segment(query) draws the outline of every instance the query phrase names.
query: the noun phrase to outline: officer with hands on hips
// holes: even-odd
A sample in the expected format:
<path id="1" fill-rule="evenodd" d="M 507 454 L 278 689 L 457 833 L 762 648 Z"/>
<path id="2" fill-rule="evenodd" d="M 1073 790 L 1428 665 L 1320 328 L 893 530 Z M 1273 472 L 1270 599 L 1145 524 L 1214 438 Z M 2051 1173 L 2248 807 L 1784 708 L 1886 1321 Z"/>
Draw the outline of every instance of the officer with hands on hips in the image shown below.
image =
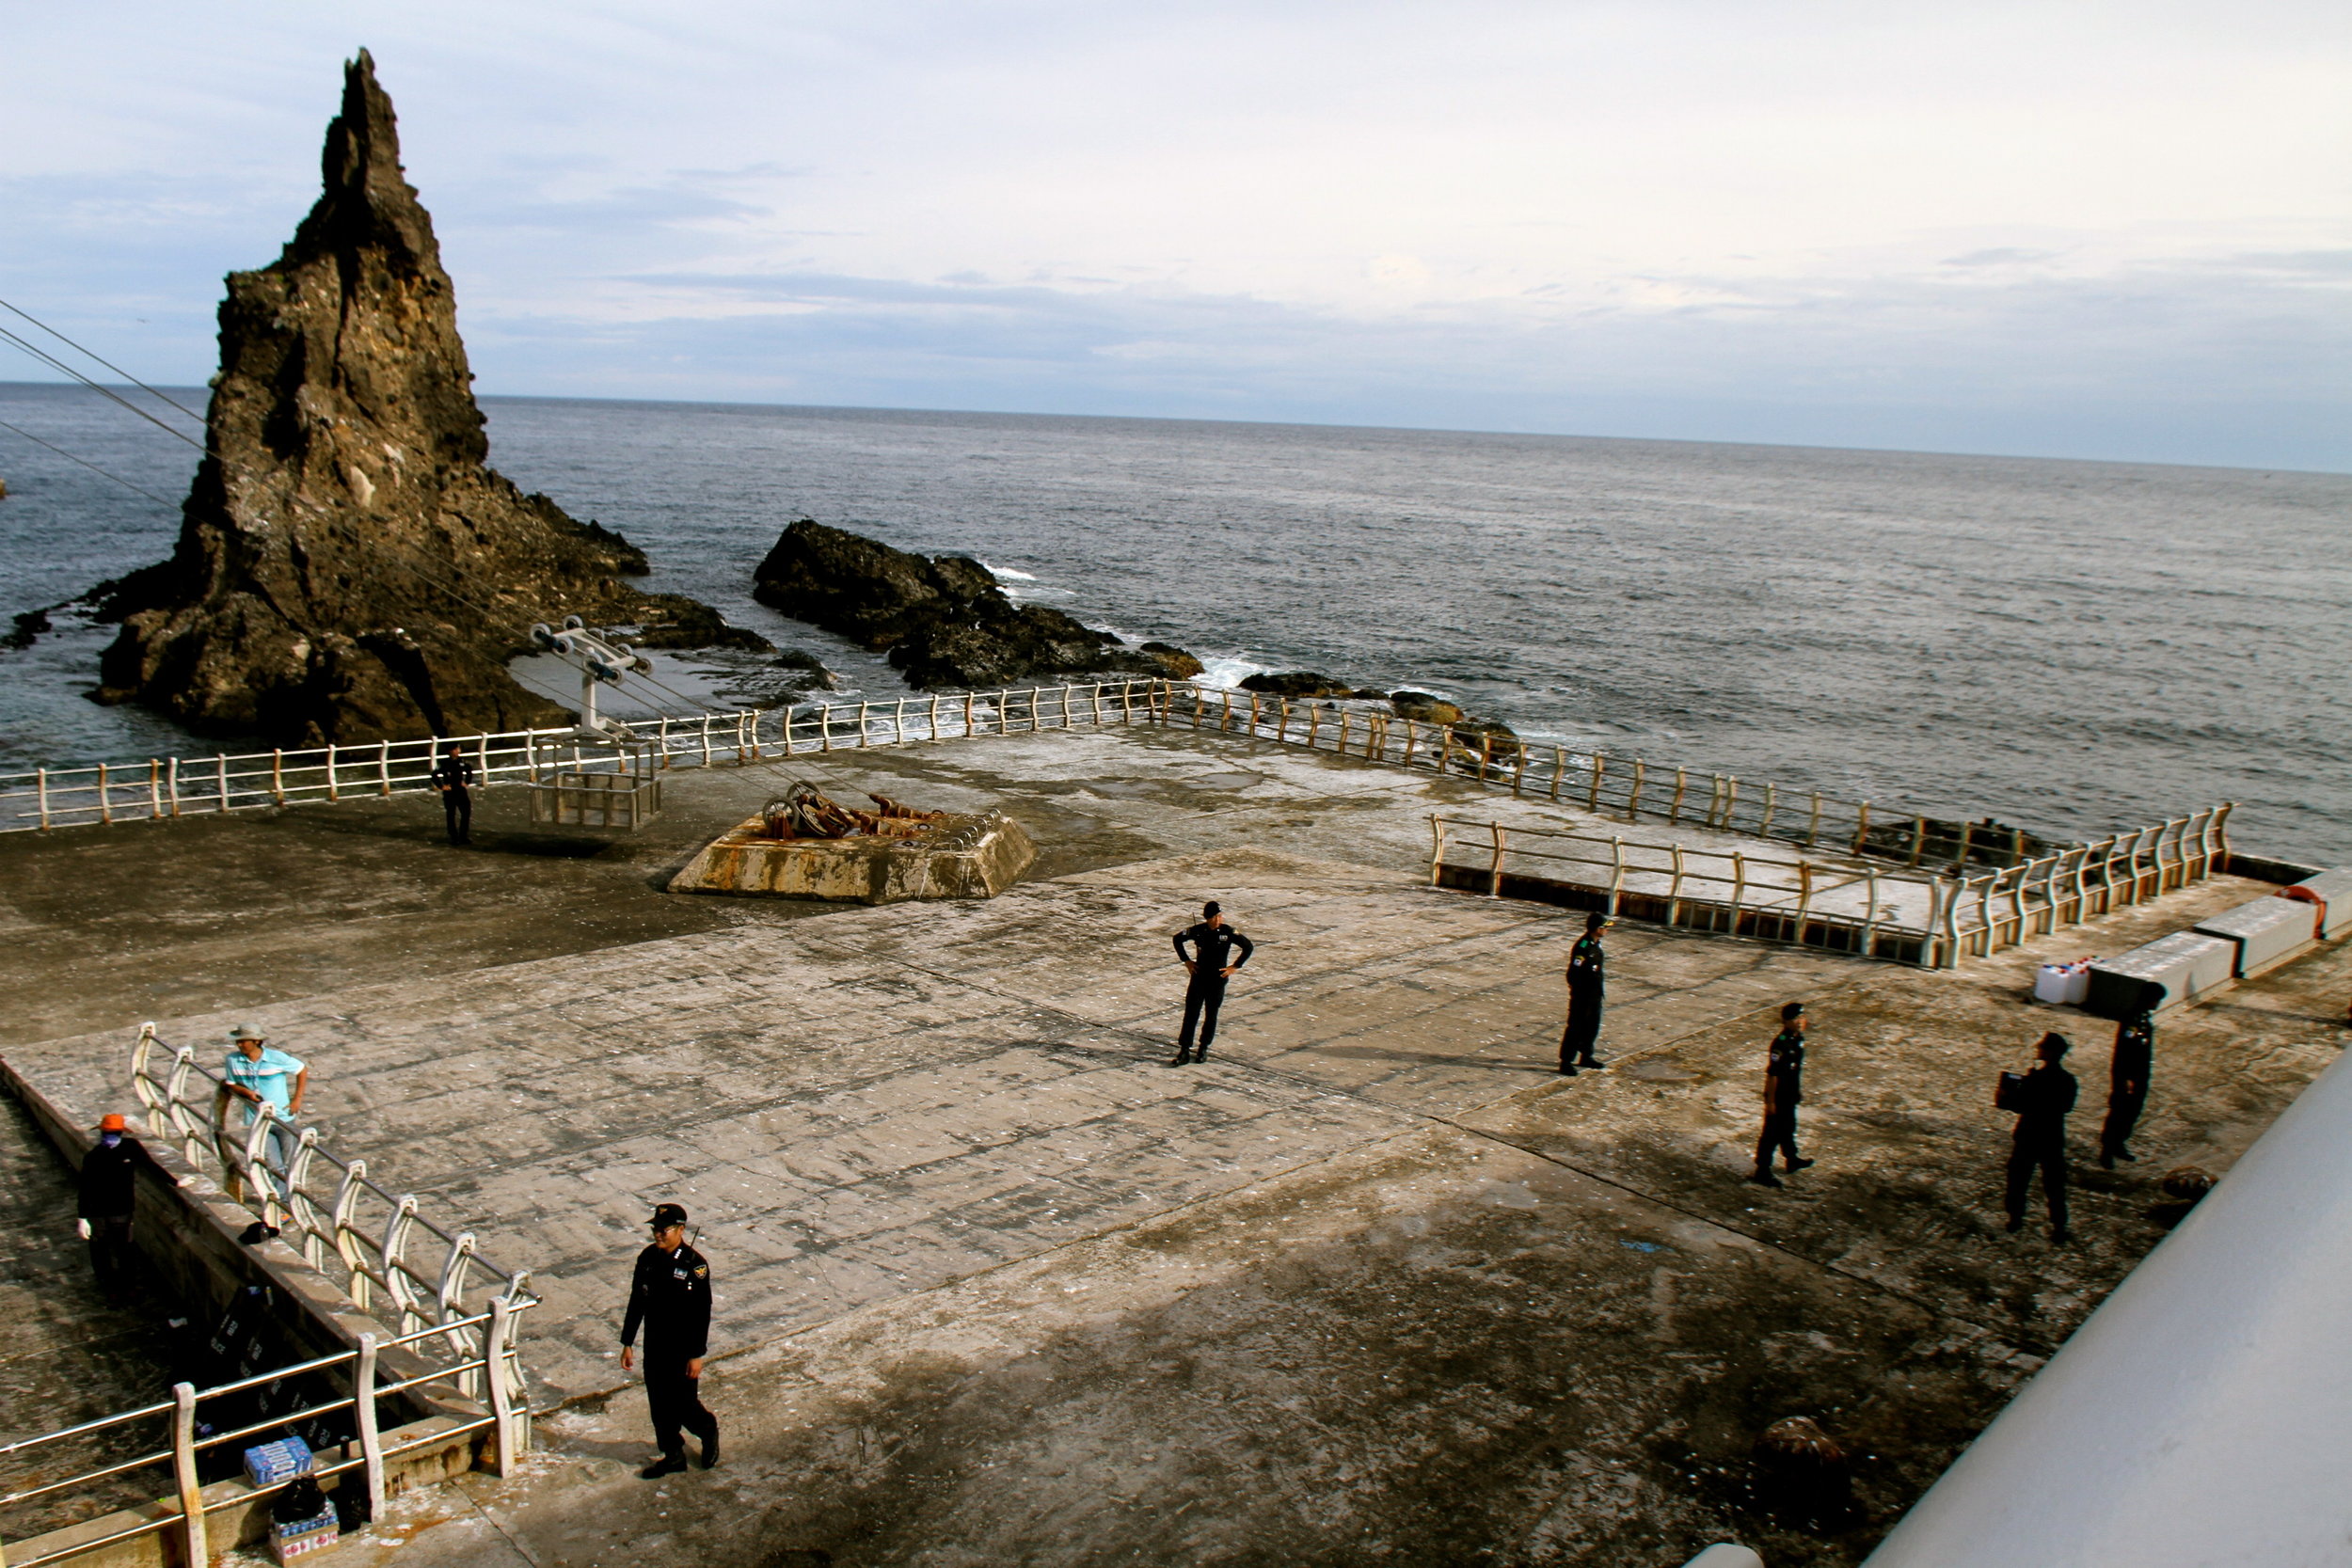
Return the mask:
<path id="1" fill-rule="evenodd" d="M 1251 957 L 1254 947 L 1249 939 L 1225 922 L 1219 902 L 1210 901 L 1203 905 L 1203 920 L 1174 936 L 1174 950 L 1189 974 L 1182 1025 L 1173 1066 L 1204 1061 L 1215 1035 L 1228 978 Z"/>
<path id="2" fill-rule="evenodd" d="M 633 1347 L 641 1325 L 645 1333 L 644 1383 L 660 1457 L 639 1473 L 649 1481 L 685 1471 L 687 1464 L 681 1428 L 693 1432 L 700 1440 L 703 1467 L 716 1466 L 720 1450 L 718 1421 L 699 1401 L 698 1385 L 707 1353 L 711 1307 L 709 1268 L 706 1259 L 686 1242 L 687 1211 L 673 1202 L 656 1207 L 650 1222 L 654 1239 L 637 1258 L 622 1336 L 621 1368 L 627 1371 L 634 1363 Z"/>

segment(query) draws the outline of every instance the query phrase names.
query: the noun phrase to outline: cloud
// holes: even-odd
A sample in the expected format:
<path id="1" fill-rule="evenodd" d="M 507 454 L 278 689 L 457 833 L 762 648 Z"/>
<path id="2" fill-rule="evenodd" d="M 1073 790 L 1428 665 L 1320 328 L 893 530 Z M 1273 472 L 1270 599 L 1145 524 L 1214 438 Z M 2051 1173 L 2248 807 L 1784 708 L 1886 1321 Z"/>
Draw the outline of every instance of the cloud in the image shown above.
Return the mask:
<path id="1" fill-rule="evenodd" d="M 364 38 L 399 105 L 410 175 L 435 214 L 483 388 L 1447 424 L 2344 466 L 2342 285 L 2352 270 L 2336 150 L 2352 129 L 2352 11 L 2310 0 L 2173 5 L 2159 26 L 2125 6 L 1888 8 L 1817 0 L 1767 8 L 1706 0 L 1568 6 L 1464 0 L 1439 23 L 1417 7 L 1185 0 L 1174 7 L 717 0 L 703 8 L 373 1 L 274 12 L 271 27 L 224 33 L 200 8 L 126 0 L 102 16 L 53 8 L 15 18 L 0 69 L 0 132 L 12 146 L 0 269 L 26 301 L 123 363 L 183 381 L 208 374 L 220 273 L 268 261 L 310 202 L 339 61 Z"/>
<path id="2" fill-rule="evenodd" d="M 1943 264 L 1949 267 L 1973 268 L 2021 264 L 2051 260 L 2057 256 L 2058 252 L 2010 246 L 1979 250 L 1945 259 Z"/>

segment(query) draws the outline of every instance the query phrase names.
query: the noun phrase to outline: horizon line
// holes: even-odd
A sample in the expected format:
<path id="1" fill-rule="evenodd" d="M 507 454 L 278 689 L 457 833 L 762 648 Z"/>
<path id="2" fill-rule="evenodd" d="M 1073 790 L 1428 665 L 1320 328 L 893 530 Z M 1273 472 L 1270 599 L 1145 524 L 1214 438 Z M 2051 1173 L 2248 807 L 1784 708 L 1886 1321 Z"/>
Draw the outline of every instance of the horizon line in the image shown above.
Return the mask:
<path id="1" fill-rule="evenodd" d="M 2173 468 L 2265 475 L 2352 476 L 2352 467 L 2323 468 L 2069 455 L 2060 456 L 1957 449 L 1763 441 L 1682 436 L 1597 435 L 1565 431 L 1499 429 L 1475 425 L 1373 424 L 1299 420 L 1214 418 L 1190 415 L 1108 414 L 1043 409 L 953 408 L 911 404 L 781 403 L 733 399 L 475 391 L 477 402 L 520 401 L 851 414 L 896 414 L 1246 427 L 1255 429 L 1377 432 L 1403 435 L 1482 436 L 1512 439 L 1557 440 L 1927 457 L 1963 457 L 2010 462 Z M 87 394 L 91 388 L 69 380 L 0 379 L 0 388 L 39 388 Z M 148 382 L 157 389 L 211 393 L 210 383 Z M 120 390 L 144 390 L 137 383 L 100 383 Z"/>

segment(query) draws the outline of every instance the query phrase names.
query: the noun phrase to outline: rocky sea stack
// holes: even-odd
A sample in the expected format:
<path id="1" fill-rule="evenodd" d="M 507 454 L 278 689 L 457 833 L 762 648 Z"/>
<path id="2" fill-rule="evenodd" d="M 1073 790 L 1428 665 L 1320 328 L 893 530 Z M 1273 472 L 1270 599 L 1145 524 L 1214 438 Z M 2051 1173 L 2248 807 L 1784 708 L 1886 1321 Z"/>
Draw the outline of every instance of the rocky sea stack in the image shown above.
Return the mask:
<path id="1" fill-rule="evenodd" d="M 528 645 L 531 624 L 578 614 L 593 625 L 637 626 L 634 641 L 658 646 L 767 645 L 692 599 L 644 594 L 620 579 L 647 570 L 644 555 L 616 533 L 572 519 L 544 495 L 527 495 L 486 467 L 487 442 L 431 221 L 401 168 L 393 110 L 364 51 L 347 66 L 342 107 L 325 137 L 323 195 L 274 264 L 230 276 L 219 315 L 220 364 L 207 415 L 207 442 L 172 558 L 110 585 L 100 610 L 123 627 L 103 658 L 101 702 L 140 702 L 199 732 L 258 734 L 290 744 L 367 741 L 564 722 L 566 710 L 516 684 L 505 663 Z"/>
<path id="2" fill-rule="evenodd" d="M 1064 612 L 1041 606 L 1015 606 L 982 563 L 961 556 L 920 556 L 805 518 L 789 525 L 755 571 L 755 595 L 762 604 L 888 655 L 890 662 L 916 688 L 985 688 L 1097 673 L 1184 677 L 1201 669 L 1193 656 L 1163 643 L 1131 650 L 1113 633 L 1089 628 Z"/>

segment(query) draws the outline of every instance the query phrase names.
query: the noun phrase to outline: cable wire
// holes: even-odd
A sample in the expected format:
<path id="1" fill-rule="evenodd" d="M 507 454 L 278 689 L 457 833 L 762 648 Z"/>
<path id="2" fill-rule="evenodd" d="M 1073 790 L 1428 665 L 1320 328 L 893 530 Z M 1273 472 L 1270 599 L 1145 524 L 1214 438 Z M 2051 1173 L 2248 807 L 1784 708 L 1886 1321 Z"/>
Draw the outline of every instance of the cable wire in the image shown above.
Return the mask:
<path id="1" fill-rule="evenodd" d="M 142 487 L 5 420 L 0 420 L 0 427 L 106 478 L 161 505 L 171 507 L 174 503 Z"/>
<path id="2" fill-rule="evenodd" d="M 0 327 L 0 337 L 37 359 L 55 368 L 169 435 L 201 451 L 205 445 L 165 422 L 71 365 L 39 348 L 5 327 Z"/>
<path id="3" fill-rule="evenodd" d="M 201 423 L 204 418 L 155 388 L 151 386 L 5 299 L 0 299 L 0 309 L 5 309 L 116 373 L 151 395 Z"/>
<path id="4" fill-rule="evenodd" d="M 202 452 L 208 451 L 206 445 L 169 426 L 72 366 L 32 344 L 7 328 L 0 326 L 0 339 L 5 339 L 28 354 L 67 374 L 171 436 Z M 193 418 L 193 413 L 151 387 L 133 376 L 15 307 L 0 299 L 0 305 L 109 369 L 126 377 L 131 383 Z M 630 671 L 647 685 L 680 703 L 707 716 L 734 717 L 744 710 L 724 708 L 696 700 L 659 680 L 646 672 Z M 505 612 L 485 604 L 465 592 L 453 578 L 439 578 L 437 584 L 442 591 L 482 614 L 494 625 L 504 616 Z M 422 554 L 401 541 L 386 536 L 367 542 L 379 549 L 387 545 L 422 561 Z M 334 518 L 322 508 L 289 496 L 286 502 L 295 507 L 311 511 L 326 519 L 330 528 L 334 526 Z M 239 466 L 215 457 L 225 470 L 234 471 L 249 480 L 255 477 Z M 435 582 L 437 578 L 409 563 L 412 574 L 428 582 Z M 83 463 L 97 472 L 105 473 L 94 465 Z M 50 447 L 63 455 L 72 457 L 60 449 Z M 135 490 L 138 487 L 118 480 Z M 40 440 L 27 435 L 28 439 Z M 150 495 L 150 499 L 161 500 Z"/>

